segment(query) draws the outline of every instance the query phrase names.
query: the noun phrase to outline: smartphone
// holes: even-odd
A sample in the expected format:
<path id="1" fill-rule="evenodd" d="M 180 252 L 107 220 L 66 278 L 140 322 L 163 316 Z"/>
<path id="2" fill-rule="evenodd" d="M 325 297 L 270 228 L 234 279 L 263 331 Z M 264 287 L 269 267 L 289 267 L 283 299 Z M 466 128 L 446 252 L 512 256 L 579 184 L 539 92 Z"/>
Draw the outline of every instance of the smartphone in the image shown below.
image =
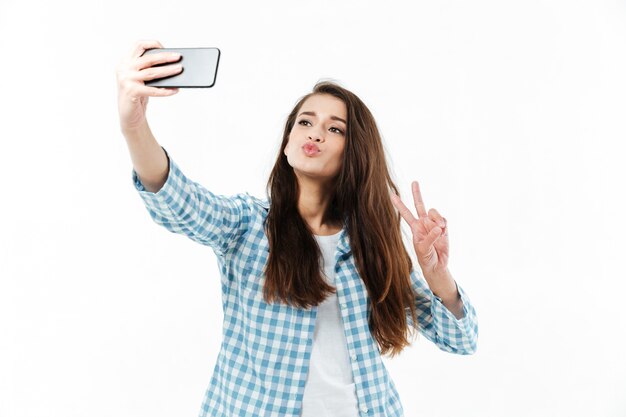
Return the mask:
<path id="1" fill-rule="evenodd" d="M 177 64 L 178 63 L 183 66 L 182 71 L 174 75 L 147 81 L 145 81 L 145 85 L 155 87 L 188 88 L 206 88 L 213 87 L 215 83 L 220 55 L 220 49 L 212 47 L 203 47 L 201 48 L 155 48 L 146 50 L 142 56 L 146 54 L 162 52 L 176 52 L 181 55 L 181 59 L 176 62 L 171 62 L 154 65 L 154 67 Z"/>

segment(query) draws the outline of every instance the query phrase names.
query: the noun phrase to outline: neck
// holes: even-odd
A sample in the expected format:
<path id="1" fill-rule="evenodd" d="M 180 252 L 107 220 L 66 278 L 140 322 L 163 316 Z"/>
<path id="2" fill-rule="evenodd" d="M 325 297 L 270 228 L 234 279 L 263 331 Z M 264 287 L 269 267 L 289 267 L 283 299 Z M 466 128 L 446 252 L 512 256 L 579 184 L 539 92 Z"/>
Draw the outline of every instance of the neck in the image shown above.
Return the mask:
<path id="1" fill-rule="evenodd" d="M 323 235 L 333 234 L 340 230 L 342 225 L 324 218 L 324 215 L 330 203 L 332 187 L 331 183 L 324 183 L 307 178 L 299 180 L 298 210 L 301 216 L 309 226 L 314 234 Z"/>

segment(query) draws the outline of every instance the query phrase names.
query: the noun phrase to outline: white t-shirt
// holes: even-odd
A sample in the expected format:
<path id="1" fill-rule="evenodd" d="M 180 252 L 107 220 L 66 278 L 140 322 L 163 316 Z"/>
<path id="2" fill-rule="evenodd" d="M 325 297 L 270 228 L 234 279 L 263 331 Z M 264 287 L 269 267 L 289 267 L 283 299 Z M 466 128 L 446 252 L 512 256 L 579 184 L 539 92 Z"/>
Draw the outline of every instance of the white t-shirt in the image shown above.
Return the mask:
<path id="1" fill-rule="evenodd" d="M 309 371 L 305 387 L 303 400 L 302 417 L 359 417 L 359 412 L 355 388 L 337 295 L 332 293 L 318 307 Z M 323 258 L 323 269 L 325 277 L 328 283 L 334 286 L 335 278 L 334 266 L 335 262 L 334 257 L 341 231 L 333 235 L 327 236 L 314 235 L 320 247 Z"/>

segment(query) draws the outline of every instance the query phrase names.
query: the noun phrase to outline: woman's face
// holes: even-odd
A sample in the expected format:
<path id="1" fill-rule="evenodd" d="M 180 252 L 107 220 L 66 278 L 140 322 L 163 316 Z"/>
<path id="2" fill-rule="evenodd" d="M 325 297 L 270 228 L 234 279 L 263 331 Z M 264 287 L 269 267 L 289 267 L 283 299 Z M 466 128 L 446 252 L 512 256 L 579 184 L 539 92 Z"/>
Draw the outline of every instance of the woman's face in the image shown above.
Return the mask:
<path id="1" fill-rule="evenodd" d="M 345 143 L 345 138 L 347 114 L 345 103 L 341 100 L 329 94 L 316 94 L 305 100 L 298 113 L 288 139 L 284 152 L 297 177 L 305 176 L 310 178 L 314 178 L 324 181 L 333 179 L 340 171 Z"/>

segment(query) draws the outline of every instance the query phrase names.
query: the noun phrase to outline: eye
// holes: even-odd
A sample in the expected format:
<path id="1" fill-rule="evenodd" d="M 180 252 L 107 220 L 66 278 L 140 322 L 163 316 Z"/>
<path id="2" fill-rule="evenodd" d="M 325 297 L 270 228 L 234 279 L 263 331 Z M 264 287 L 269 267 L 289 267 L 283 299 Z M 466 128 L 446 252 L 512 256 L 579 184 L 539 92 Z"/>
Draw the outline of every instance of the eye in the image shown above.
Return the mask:
<path id="1" fill-rule="evenodd" d="M 335 133 L 343 134 L 344 132 L 338 128 L 334 127 L 329 128 L 331 129 L 335 129 L 337 132 Z M 301 119 L 298 123 L 298 124 L 307 123 L 311 124 L 310 123 L 309 121 L 305 119 Z"/>

